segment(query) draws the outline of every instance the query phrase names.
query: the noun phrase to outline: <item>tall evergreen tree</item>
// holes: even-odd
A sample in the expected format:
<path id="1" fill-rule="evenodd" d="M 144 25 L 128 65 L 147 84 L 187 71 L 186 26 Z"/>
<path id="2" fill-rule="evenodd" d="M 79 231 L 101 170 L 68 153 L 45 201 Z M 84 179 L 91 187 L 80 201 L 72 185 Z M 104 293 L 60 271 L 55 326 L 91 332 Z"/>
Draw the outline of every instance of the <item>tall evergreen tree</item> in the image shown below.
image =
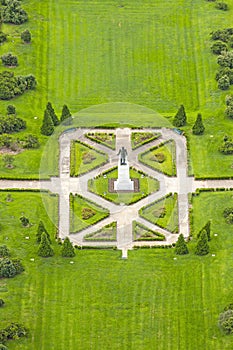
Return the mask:
<path id="1" fill-rule="evenodd" d="M 178 255 L 184 255 L 189 253 L 187 245 L 184 238 L 183 234 L 180 234 L 178 238 L 177 242 L 175 246 L 175 253 Z"/>
<path id="2" fill-rule="evenodd" d="M 183 105 L 181 105 L 178 110 L 173 120 L 173 125 L 177 127 L 180 127 L 185 125 L 186 123 L 186 114 L 185 109 Z"/>
<path id="3" fill-rule="evenodd" d="M 192 131 L 194 135 L 199 135 L 203 134 L 205 129 L 204 125 L 202 121 L 202 115 L 199 113 L 198 112 L 197 118 L 194 125 L 193 126 Z"/>
<path id="4" fill-rule="evenodd" d="M 38 256 L 45 257 L 50 257 L 54 255 L 54 252 L 52 248 L 45 232 L 43 232 L 41 237 L 41 241 L 38 250 Z"/>
<path id="5" fill-rule="evenodd" d="M 201 234 L 202 231 L 206 231 L 207 237 L 209 242 L 211 239 L 211 221 L 209 220 L 206 224 L 200 231 L 197 235 L 197 238 L 199 238 Z"/>
<path id="6" fill-rule="evenodd" d="M 75 251 L 73 246 L 68 237 L 66 237 L 62 246 L 61 255 L 64 257 L 74 257 L 75 255 Z"/>
<path id="7" fill-rule="evenodd" d="M 202 230 L 202 231 L 199 238 L 196 246 L 195 253 L 197 255 L 204 256 L 202 255 L 207 255 L 209 253 L 209 249 L 208 240 L 207 234 L 205 230 Z"/>
<path id="8" fill-rule="evenodd" d="M 60 120 L 60 122 L 62 122 L 67 119 L 71 118 L 71 113 L 67 105 L 63 105 L 62 112 Z"/>
<path id="9" fill-rule="evenodd" d="M 40 222 L 39 222 L 37 231 L 36 235 L 37 243 L 40 243 L 41 241 L 42 232 L 43 233 L 45 233 L 49 242 L 51 243 L 51 239 L 49 234 L 44 225 L 43 221 L 41 219 Z"/>
<path id="10" fill-rule="evenodd" d="M 54 125 L 50 115 L 47 110 L 47 108 L 44 113 L 44 117 L 43 122 L 41 128 L 41 134 L 48 136 L 50 136 L 54 131 Z"/>
<path id="11" fill-rule="evenodd" d="M 55 112 L 53 107 L 52 106 L 51 102 L 48 102 L 46 108 L 46 109 L 48 112 L 52 120 L 54 126 L 55 126 L 59 125 L 59 121 L 57 116 Z"/>

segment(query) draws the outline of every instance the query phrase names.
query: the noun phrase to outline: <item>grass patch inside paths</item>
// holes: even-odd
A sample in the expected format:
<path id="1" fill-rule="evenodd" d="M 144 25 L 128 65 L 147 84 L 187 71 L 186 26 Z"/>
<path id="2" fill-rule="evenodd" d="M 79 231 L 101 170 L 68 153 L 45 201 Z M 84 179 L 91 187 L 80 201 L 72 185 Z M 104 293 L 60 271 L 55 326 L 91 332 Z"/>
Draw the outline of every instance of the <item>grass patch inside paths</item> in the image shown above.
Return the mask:
<path id="1" fill-rule="evenodd" d="M 87 241 L 98 241 L 96 242 L 103 241 L 116 241 L 117 231 L 117 223 L 115 222 L 113 222 L 105 226 L 97 231 L 93 233 L 88 234 L 84 236 L 84 240 Z"/>
<path id="2" fill-rule="evenodd" d="M 95 133 L 89 133 L 85 134 L 86 137 L 91 140 L 101 144 L 111 149 L 115 150 L 116 144 L 115 146 L 116 137 L 114 133 L 103 133 L 97 132 Z"/>
<path id="3" fill-rule="evenodd" d="M 72 140 L 74 141 L 71 141 L 70 156 L 70 175 L 73 176 L 78 176 L 82 174 L 86 173 L 104 164 L 108 161 L 108 156 L 102 152 L 95 149 L 86 144 L 76 141 Z"/>
<path id="4" fill-rule="evenodd" d="M 88 187 L 89 191 L 93 192 L 108 200 L 113 202 L 117 204 L 124 203 L 128 205 L 134 203 L 150 194 L 151 193 L 156 192 L 159 188 L 159 182 L 151 177 L 148 176 L 140 171 L 140 172 L 135 169 L 130 168 L 130 177 L 131 179 L 135 178 L 139 179 L 139 185 L 140 191 L 138 192 L 120 193 L 122 192 L 116 193 L 111 193 L 108 191 L 109 185 L 109 179 L 113 178 L 117 179 L 118 174 L 117 167 L 102 173 L 102 174 L 97 177 L 93 179 L 88 179 Z"/>
<path id="5" fill-rule="evenodd" d="M 152 168 L 169 176 L 175 176 L 176 174 L 176 146 L 174 141 L 173 140 L 169 140 L 169 141 L 162 143 L 161 144 L 150 149 L 143 153 L 139 154 L 139 159 L 143 164 L 147 165 Z"/>
<path id="6" fill-rule="evenodd" d="M 178 233 L 178 210 L 177 195 L 176 193 L 170 194 L 157 201 L 150 204 L 140 209 L 139 213 L 141 217 L 142 217 L 150 222 L 168 230 L 173 233 Z"/>
<path id="7" fill-rule="evenodd" d="M 165 240 L 165 236 L 162 234 L 155 231 L 151 230 L 144 225 L 136 221 L 133 221 L 133 237 L 134 241 L 163 241 Z"/>
<path id="8" fill-rule="evenodd" d="M 156 139 L 159 138 L 161 134 L 159 133 L 141 132 L 135 132 L 131 134 L 131 141 L 132 149 L 135 149 Z"/>
<path id="9" fill-rule="evenodd" d="M 79 195 L 74 195 L 70 194 L 70 232 L 75 233 L 73 232 L 78 232 L 90 226 L 95 224 L 100 221 L 109 216 L 109 211 L 95 203 L 84 198 Z"/>

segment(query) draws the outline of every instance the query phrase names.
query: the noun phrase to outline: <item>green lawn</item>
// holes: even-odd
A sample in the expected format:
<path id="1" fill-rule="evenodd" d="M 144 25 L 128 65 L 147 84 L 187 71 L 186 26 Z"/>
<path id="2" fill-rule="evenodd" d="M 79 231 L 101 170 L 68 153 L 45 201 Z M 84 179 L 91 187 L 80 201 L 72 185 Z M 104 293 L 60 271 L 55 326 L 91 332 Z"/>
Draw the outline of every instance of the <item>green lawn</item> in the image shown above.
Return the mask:
<path id="1" fill-rule="evenodd" d="M 39 135 L 45 105 L 49 99 L 60 117 L 62 106 L 65 102 L 76 116 L 74 125 L 89 127 L 99 125 L 168 126 L 179 105 L 183 103 L 187 109 L 188 124 L 184 129 L 190 137 L 191 171 L 198 177 L 209 176 L 233 176 L 231 166 L 233 158 L 219 154 L 217 148 L 225 134 L 231 135 L 233 131 L 232 121 L 224 118 L 224 103 L 226 92 L 219 91 L 214 77 L 217 69 L 216 57 L 210 53 L 209 32 L 224 27 L 232 27 L 233 0 L 227 0 L 231 10 L 227 12 L 216 10 L 211 2 L 200 0 L 179 0 L 175 1 L 153 0 L 126 0 L 120 3 L 113 0 L 80 1 L 68 0 L 23 0 L 23 6 L 29 11 L 30 21 L 22 26 L 2 25 L 2 30 L 10 34 L 7 43 L 1 46 L 2 54 L 10 51 L 18 55 L 20 65 L 13 71 L 18 75 L 34 74 L 38 82 L 38 88 L 12 100 L 0 102 L 0 113 L 4 114 L 8 104 L 15 104 L 19 116 L 27 121 L 27 132 Z M 189 245 L 191 254 L 174 258 L 174 250 L 149 249 L 130 251 L 128 261 L 121 260 L 119 251 L 78 250 L 72 266 L 68 259 L 60 258 L 60 247 L 53 242 L 55 257 L 46 259 L 37 257 L 37 247 L 35 237 L 38 221 L 42 218 L 53 239 L 58 221 L 58 197 L 30 192 L 12 192 L 13 202 L 6 202 L 6 192 L 0 192 L 1 223 L 0 228 L 0 243 L 9 245 L 13 256 L 22 258 L 26 271 L 16 278 L 0 281 L 0 296 L 6 303 L 1 311 L 0 328 L 12 321 L 24 323 L 30 330 L 29 338 L 9 343 L 9 350 L 91 350 L 152 350 L 233 350 L 233 336 L 222 336 L 217 326 L 218 315 L 233 299 L 232 285 L 233 253 L 232 241 L 233 227 L 225 222 L 222 212 L 226 206 L 233 206 L 232 192 L 203 193 L 193 198 L 193 223 L 194 239 Z M 41 167 L 41 176 L 57 175 L 58 150 L 53 147 L 57 141 L 40 136 L 41 148 L 35 151 L 26 151 L 16 156 L 15 168 L 11 170 L 4 168 L 0 159 L 1 177 L 39 177 L 40 161 L 43 151 L 46 165 Z M 203 257 L 194 256 L 195 235 L 208 219 L 212 219 L 212 239 L 210 243 L 210 255 Z M 176 227 L 177 210 L 175 201 L 171 200 L 168 204 L 162 204 L 168 209 L 162 224 L 168 228 Z M 206 128 L 204 136 L 196 136 L 189 134 L 197 113 L 201 111 Z M 19 32 L 28 27 L 32 32 L 33 39 L 31 45 L 22 45 Z M 22 228 L 19 219 L 21 215 L 27 216 L 32 224 L 31 228 Z M 156 210 L 161 209 L 161 202 L 154 205 Z M 135 103 L 152 109 L 133 105 Z M 0 71 L 6 70 L 0 65 Z"/>
<path id="2" fill-rule="evenodd" d="M 34 237 L 36 225 L 28 229 L 22 228 L 18 219 L 21 214 L 19 202 L 24 204 L 24 212 L 35 225 L 41 217 L 51 233 L 54 228 L 43 207 L 39 194 L 28 192 L 24 194 L 12 193 L 14 201 L 10 203 L 5 202 L 6 192 L 2 192 L 0 196 L 2 212 L 0 243 L 7 243 L 13 254 L 22 258 L 27 271 L 15 278 L 7 280 L 1 280 L 0 285 L 8 292 L 0 292 L 0 296 L 7 303 L 1 311 L 0 325 L 4 326 L 11 320 L 23 322 L 30 330 L 29 339 L 10 342 L 9 350 L 46 350 L 51 349 L 64 350 L 108 349 L 119 350 L 119 344 L 123 344 L 124 349 L 150 350 L 154 348 L 161 350 L 200 350 L 231 350 L 233 346 L 233 336 L 223 336 L 217 326 L 218 316 L 226 304 L 233 300 L 231 275 L 233 263 L 233 254 L 232 241 L 233 227 L 226 224 L 221 215 L 223 207 L 233 205 L 232 192 L 202 193 L 193 199 L 194 227 L 196 233 L 208 219 L 212 220 L 213 232 L 219 234 L 210 241 L 211 250 L 216 256 L 197 257 L 192 252 L 193 243 L 189 244 L 191 252 L 188 256 L 180 256 L 174 261 L 174 250 L 149 249 L 130 251 L 128 261 L 121 260 L 119 251 L 89 250 L 77 251 L 77 256 L 73 258 L 74 264 L 70 265 L 70 259 L 60 258 L 60 247 L 53 244 L 56 253 L 54 257 L 46 259 L 37 257 Z M 52 217 L 57 221 L 54 202 L 56 198 L 45 195 Z M 25 240 L 26 230 L 31 239 Z M 35 257 L 35 262 L 30 262 L 30 257 Z"/>
<path id="3" fill-rule="evenodd" d="M 219 117 L 217 123 L 214 117 L 209 117 L 205 122 L 205 133 L 201 136 L 197 136 L 190 134 L 189 139 L 191 157 L 190 162 L 190 173 L 195 175 L 195 177 L 222 177 L 220 176 L 233 177 L 233 168 L 231 167 L 233 163 L 233 155 L 224 155 L 217 150 L 222 143 L 225 135 L 232 135 L 233 131 L 233 126 L 232 121 L 230 121 L 225 118 Z M 188 125 L 185 129 L 189 130 L 192 125 Z"/>
<path id="4" fill-rule="evenodd" d="M 117 231 L 117 223 L 115 222 L 113 222 L 105 226 L 97 231 L 93 233 L 88 234 L 84 236 L 84 240 L 89 241 L 116 241 Z"/>
<path id="5" fill-rule="evenodd" d="M 135 149 L 143 145 L 144 144 L 148 143 L 160 137 L 162 135 L 159 133 L 141 132 L 135 132 L 131 134 L 131 143 L 132 149 Z"/>
<path id="6" fill-rule="evenodd" d="M 139 161 L 151 167 L 152 168 L 170 176 L 175 176 L 176 174 L 176 146 L 174 140 L 170 140 L 167 142 L 149 149 L 146 152 L 139 154 Z"/>
<path id="7" fill-rule="evenodd" d="M 15 99 L 10 102 L 15 104 L 19 115 L 27 121 L 28 131 L 38 135 L 43 115 L 43 111 L 48 100 L 52 102 L 59 117 L 63 103 L 67 103 L 74 114 L 83 108 L 97 104 L 120 101 L 134 103 L 149 107 L 165 116 L 172 116 L 182 102 L 185 106 L 192 121 L 195 111 L 203 112 L 204 121 L 213 118 L 213 125 L 224 124 L 224 133 L 230 130 L 232 122 L 224 120 L 223 113 L 225 92 L 218 91 L 214 76 L 217 68 L 216 57 L 210 53 L 209 33 L 214 30 L 232 25 L 232 12 L 217 11 L 210 2 L 199 0 L 179 0 L 175 2 L 156 0 L 126 0 L 122 7 L 113 0 L 82 1 L 62 0 L 56 1 L 46 0 L 42 2 L 25 0 L 22 5 L 29 11 L 30 21 L 20 26 L 3 25 L 2 30 L 10 34 L 7 43 L 2 46 L 2 53 L 10 51 L 18 55 L 20 65 L 13 70 L 17 74 L 34 74 L 38 82 L 37 89 Z M 122 114 L 114 115 L 114 111 L 90 115 L 89 112 L 80 115 L 79 125 L 92 125 L 116 123 L 157 126 L 158 122 L 153 113 Z M 17 155 L 17 167 L 10 172 L 10 176 L 38 177 L 39 164 L 46 138 L 41 138 L 42 145 L 41 149 L 25 157 L 34 159 L 29 168 L 24 156 Z M 215 167 L 210 164 L 207 171 L 200 166 L 215 156 L 214 150 L 210 148 L 210 153 L 203 150 L 207 144 L 201 141 L 200 145 L 203 162 L 198 162 L 194 155 L 199 153 L 198 144 L 191 143 L 194 172 L 201 176 L 208 174 L 214 177 Z M 31 45 L 22 45 L 20 38 L 20 32 L 27 27 L 32 31 L 33 39 Z M 8 101 L 1 101 L 0 112 L 4 114 Z M 229 175 L 228 160 L 223 170 L 223 175 Z M 3 168 L 1 176 L 9 176 L 9 172 Z M 62 21 L 67 26 L 59 26 Z M 0 65 L 0 71 L 6 69 Z M 230 9 L 233 3 L 229 0 Z"/>
<path id="8" fill-rule="evenodd" d="M 159 189 L 159 183 L 157 180 L 143 174 L 134 169 L 130 169 L 130 179 L 134 179 L 132 178 L 139 179 L 140 192 L 135 192 L 123 193 L 121 192 L 117 193 L 113 193 L 109 192 L 109 179 L 117 179 L 118 173 L 116 167 L 110 171 L 107 171 L 97 178 L 88 180 L 88 187 L 90 191 L 102 196 L 106 199 L 116 203 L 117 204 L 123 203 L 127 204 L 131 204 L 136 202 L 140 199 L 145 197 L 149 194 L 155 192 Z"/>
<path id="9" fill-rule="evenodd" d="M 115 150 L 116 144 L 115 146 L 116 137 L 114 133 L 103 133 L 97 132 L 95 133 L 89 133 L 85 134 L 86 137 L 91 140 L 101 144 L 111 149 Z"/>
<path id="10" fill-rule="evenodd" d="M 94 224 L 105 218 L 109 215 L 109 211 L 106 209 L 101 207 L 96 203 L 89 201 L 82 197 L 78 195 L 73 196 L 71 193 L 70 198 L 70 231 L 73 232 L 78 232 L 88 227 L 89 226 Z M 91 210 L 93 214 L 93 215 L 88 218 L 84 218 L 83 215 L 83 210 L 87 209 L 87 208 Z"/>
<path id="11" fill-rule="evenodd" d="M 172 232 L 177 233 L 178 233 L 178 210 L 177 195 L 178 194 L 174 193 L 160 199 L 155 202 L 148 205 L 142 208 L 141 208 L 139 212 L 142 217 L 151 222 Z"/>
<path id="12" fill-rule="evenodd" d="M 133 221 L 133 237 L 134 241 L 163 241 L 165 240 L 165 236 L 164 235 L 152 230 L 151 230 L 144 225 L 141 224 L 136 221 Z"/>
<path id="13" fill-rule="evenodd" d="M 103 152 L 98 151 L 91 147 L 77 141 L 72 141 L 71 143 L 70 154 L 70 175 L 73 176 L 78 176 L 85 173 L 90 171 L 106 163 L 108 159 L 108 158 L 107 154 L 101 153 Z"/>

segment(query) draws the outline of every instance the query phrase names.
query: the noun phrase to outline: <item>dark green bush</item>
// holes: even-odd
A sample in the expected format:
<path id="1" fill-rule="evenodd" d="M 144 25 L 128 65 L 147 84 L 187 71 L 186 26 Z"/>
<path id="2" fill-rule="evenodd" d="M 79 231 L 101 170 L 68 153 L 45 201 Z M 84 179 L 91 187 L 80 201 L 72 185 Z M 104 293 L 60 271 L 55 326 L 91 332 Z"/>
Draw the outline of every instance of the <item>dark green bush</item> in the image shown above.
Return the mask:
<path id="1" fill-rule="evenodd" d="M 14 67 L 18 65 L 18 61 L 17 56 L 10 54 L 12 53 L 9 53 L 5 54 L 1 56 L 2 64 L 5 66 L 9 66 Z"/>
<path id="2" fill-rule="evenodd" d="M 228 309 L 221 313 L 220 312 L 219 321 L 219 325 L 222 330 L 225 334 L 232 334 L 233 332 L 233 311 L 232 309 Z"/>
<path id="3" fill-rule="evenodd" d="M 2 20 L 4 23 L 21 24 L 27 21 L 28 20 L 28 16 L 26 11 L 25 10 L 21 8 L 21 2 L 17 0 L 6 0 L 5 2 L 4 0 L 4 5 L 2 11 Z"/>
<path id="4" fill-rule="evenodd" d="M 6 34 L 1 31 L 0 32 L 0 44 L 4 43 L 7 39 L 7 34 Z"/>

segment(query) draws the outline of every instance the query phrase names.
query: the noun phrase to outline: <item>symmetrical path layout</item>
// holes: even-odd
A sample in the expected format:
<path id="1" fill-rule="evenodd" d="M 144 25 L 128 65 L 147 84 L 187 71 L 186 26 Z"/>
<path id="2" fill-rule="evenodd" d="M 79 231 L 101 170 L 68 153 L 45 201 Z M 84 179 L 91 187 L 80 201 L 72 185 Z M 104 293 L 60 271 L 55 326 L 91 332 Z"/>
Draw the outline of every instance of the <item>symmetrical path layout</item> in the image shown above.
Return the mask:
<path id="1" fill-rule="evenodd" d="M 65 132 L 60 136 L 59 143 L 60 148 L 59 171 L 59 177 L 53 177 L 47 181 L 36 181 L 0 180 L 0 189 L 37 189 L 46 190 L 59 194 L 59 238 L 64 239 L 67 235 L 73 243 L 80 246 L 114 246 L 122 250 L 123 257 L 127 257 L 127 250 L 131 249 L 135 246 L 146 245 L 151 246 L 165 244 L 169 245 L 177 241 L 178 235 L 151 223 L 139 216 L 139 209 L 165 196 L 170 193 L 178 193 L 178 217 L 179 233 L 183 233 L 186 238 L 189 236 L 189 208 L 188 193 L 194 193 L 197 189 L 206 188 L 216 189 L 219 188 L 233 188 L 233 180 L 206 180 L 200 181 L 188 176 L 187 167 L 188 167 L 186 138 L 171 129 L 164 128 L 160 129 L 146 129 L 132 130 L 128 128 L 113 129 L 115 130 L 89 129 L 72 129 Z M 117 152 L 123 146 L 126 148 L 128 153 L 128 161 L 130 166 L 140 170 L 159 181 L 159 190 L 142 199 L 136 203 L 129 205 L 117 205 L 95 194 L 88 191 L 88 180 L 101 174 L 105 171 L 118 165 L 118 160 Z M 70 202 L 69 198 L 71 193 L 80 195 L 108 209 L 110 214 L 107 218 L 77 233 L 70 234 Z M 108 156 L 108 163 L 83 175 L 76 177 L 70 177 L 70 148 L 72 140 L 79 140 L 107 154 Z M 176 148 L 176 165 L 177 175 L 174 177 L 170 177 L 150 168 L 138 161 L 138 154 L 143 152 L 152 147 L 170 139 L 174 140 Z M 132 223 L 135 220 L 146 226 L 150 229 L 164 234 L 166 240 L 161 242 L 155 241 L 145 241 L 137 242 L 133 241 Z M 117 222 L 117 238 L 115 242 L 97 242 L 85 241 L 84 236 L 94 232 L 112 222 Z M 103 145 L 90 140 L 85 137 L 85 133 L 96 132 L 115 133 L 116 137 L 116 150 L 111 150 Z M 160 133 L 161 137 L 153 141 L 134 150 L 131 147 L 131 136 L 132 132 L 147 132 Z"/>

